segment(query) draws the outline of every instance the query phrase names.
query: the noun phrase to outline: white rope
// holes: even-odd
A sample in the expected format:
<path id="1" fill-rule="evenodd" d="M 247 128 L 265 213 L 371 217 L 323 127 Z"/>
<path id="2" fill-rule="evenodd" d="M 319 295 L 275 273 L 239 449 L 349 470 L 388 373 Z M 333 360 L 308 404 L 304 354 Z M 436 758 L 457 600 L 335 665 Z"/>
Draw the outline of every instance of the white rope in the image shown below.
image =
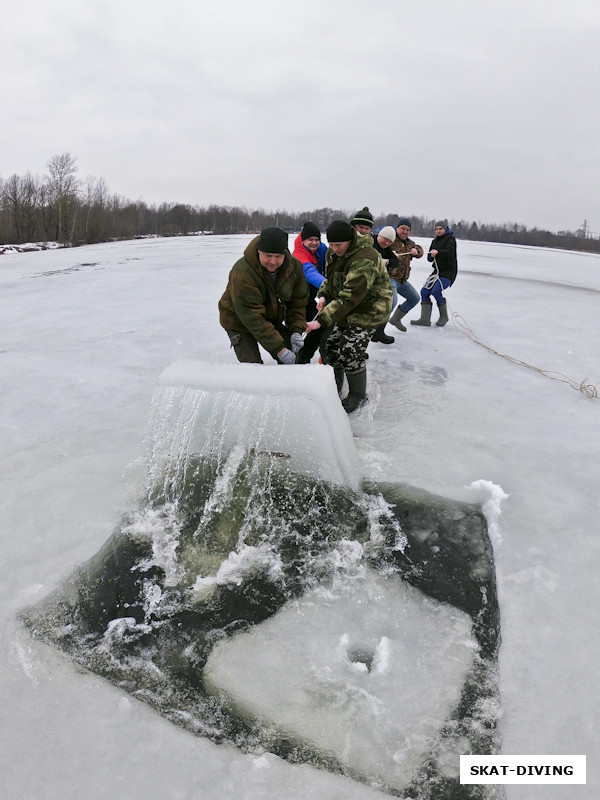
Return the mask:
<path id="1" fill-rule="evenodd" d="M 451 312 L 451 317 L 454 324 L 462 334 L 491 353 L 497 355 L 509 362 L 529 369 L 537 372 L 547 378 L 568 384 L 572 388 L 580 392 L 586 397 L 592 399 L 598 399 L 599 395 L 598 387 L 600 383 L 592 384 L 588 382 L 588 378 L 578 382 L 561 373 L 556 371 L 543 369 L 530 364 L 524 361 L 500 352 L 488 345 L 480 341 L 480 340 L 461 315 L 456 312 Z"/>
<path id="2" fill-rule="evenodd" d="M 432 290 L 437 282 L 440 282 L 442 293 L 444 288 L 441 282 L 439 274 L 439 268 L 437 262 L 434 257 L 432 262 L 434 270 L 425 282 L 424 287 L 429 290 Z"/>
<path id="3" fill-rule="evenodd" d="M 446 300 L 452 321 L 461 333 L 471 340 L 485 349 L 511 363 L 527 368 L 553 380 L 566 383 L 572 388 L 580 392 L 586 397 L 592 399 L 598 399 L 599 395 L 598 387 L 600 383 L 594 384 L 589 383 L 587 378 L 578 383 L 564 374 L 555 371 L 542 369 L 517 358 L 501 353 L 480 340 L 461 315 L 456 312 L 452 312 L 450 307 Z M 434 257 L 433 262 L 435 272 L 430 275 L 424 285 L 430 291 L 440 279 L 438 266 Z"/>

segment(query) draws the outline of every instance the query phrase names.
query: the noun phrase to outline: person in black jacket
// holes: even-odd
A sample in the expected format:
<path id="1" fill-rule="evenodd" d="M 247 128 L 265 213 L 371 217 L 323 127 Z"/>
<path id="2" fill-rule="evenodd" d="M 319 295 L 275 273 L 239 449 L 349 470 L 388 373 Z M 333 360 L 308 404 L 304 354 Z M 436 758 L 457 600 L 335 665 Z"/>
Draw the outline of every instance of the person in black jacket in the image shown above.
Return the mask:
<path id="1" fill-rule="evenodd" d="M 433 301 L 431 297 L 435 298 L 439 312 L 439 318 L 436 323 L 437 326 L 444 326 L 448 321 L 447 305 L 443 292 L 453 284 L 457 276 L 457 258 L 456 241 L 452 231 L 444 221 L 436 222 L 435 231 L 435 237 L 431 243 L 427 257 L 428 261 L 433 263 L 434 268 L 421 290 L 421 317 L 417 320 L 411 320 L 411 324 L 417 325 L 430 326 Z"/>
<path id="2" fill-rule="evenodd" d="M 396 233 L 393 227 L 387 226 L 381 229 L 378 233 L 372 234 L 374 239 L 373 247 L 381 256 L 389 274 L 392 269 L 397 268 L 399 264 L 397 254 L 390 248 L 396 237 Z M 371 340 L 377 342 L 384 344 L 391 344 L 395 341 L 394 337 L 385 334 L 385 328 L 387 321 L 376 328 Z"/>

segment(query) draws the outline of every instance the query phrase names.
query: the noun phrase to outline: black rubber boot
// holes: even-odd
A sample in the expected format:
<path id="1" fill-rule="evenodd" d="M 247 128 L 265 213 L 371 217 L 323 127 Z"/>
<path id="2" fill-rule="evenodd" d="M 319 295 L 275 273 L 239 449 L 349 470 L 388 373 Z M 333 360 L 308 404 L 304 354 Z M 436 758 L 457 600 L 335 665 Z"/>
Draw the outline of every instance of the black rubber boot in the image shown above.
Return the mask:
<path id="1" fill-rule="evenodd" d="M 406 312 L 403 311 L 399 308 L 397 308 L 390 318 L 389 323 L 394 326 L 399 330 L 403 332 L 407 332 L 407 328 L 401 323 L 401 319 L 405 316 Z"/>
<path id="2" fill-rule="evenodd" d="M 371 338 L 371 341 L 379 342 L 385 344 L 391 344 L 395 341 L 394 337 L 388 336 L 385 333 L 385 328 L 386 322 L 376 328 L 375 332 Z"/>
<path id="3" fill-rule="evenodd" d="M 417 320 L 412 320 L 409 322 L 413 325 L 431 326 L 432 303 L 421 303 L 421 317 Z"/>
<path id="4" fill-rule="evenodd" d="M 349 392 L 347 396 L 342 402 L 344 410 L 348 413 L 352 413 L 363 405 L 367 400 L 366 391 L 367 375 L 366 368 L 359 372 L 353 373 L 346 373 L 346 377 L 348 381 Z"/>
<path id="5" fill-rule="evenodd" d="M 437 326 L 443 326 L 449 321 L 447 309 L 447 302 L 442 305 L 438 306 L 439 314 L 440 314 L 439 318 L 436 323 Z"/>
<path id="6" fill-rule="evenodd" d="M 341 395 L 343 387 L 345 374 L 343 367 L 334 367 L 334 374 L 338 395 L 342 396 Z"/>

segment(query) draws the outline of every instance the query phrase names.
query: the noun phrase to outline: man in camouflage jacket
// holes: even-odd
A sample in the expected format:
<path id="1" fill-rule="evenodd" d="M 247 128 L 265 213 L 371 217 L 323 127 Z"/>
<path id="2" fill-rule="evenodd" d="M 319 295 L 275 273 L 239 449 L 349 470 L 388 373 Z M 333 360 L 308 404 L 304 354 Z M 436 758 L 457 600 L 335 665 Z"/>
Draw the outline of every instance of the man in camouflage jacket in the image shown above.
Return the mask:
<path id="1" fill-rule="evenodd" d="M 342 403 L 348 414 L 356 409 L 366 401 L 366 371 L 365 356 L 366 350 L 375 329 L 387 320 L 391 309 L 392 293 L 388 274 L 380 255 L 374 248 L 371 236 L 360 236 L 347 222 L 335 221 L 327 228 L 326 233 L 329 245 L 325 266 L 326 278 L 317 293 L 317 315 L 314 321 L 308 323 L 307 330 L 334 325 L 324 345 L 325 361 L 333 367 L 338 388 L 341 393 L 345 375 L 348 381 L 349 393 Z"/>
<path id="2" fill-rule="evenodd" d="M 245 249 L 243 257 L 237 261 L 230 272 L 227 287 L 219 302 L 220 324 L 227 332 L 237 357 L 240 362 L 262 363 L 258 345 L 264 348 L 278 363 L 295 364 L 295 354 L 302 346 L 302 335 L 306 327 L 306 304 L 308 296 L 308 287 L 300 261 L 292 257 L 288 249 L 288 235 L 281 229 L 272 227 L 262 230 L 260 236 L 251 241 Z"/>

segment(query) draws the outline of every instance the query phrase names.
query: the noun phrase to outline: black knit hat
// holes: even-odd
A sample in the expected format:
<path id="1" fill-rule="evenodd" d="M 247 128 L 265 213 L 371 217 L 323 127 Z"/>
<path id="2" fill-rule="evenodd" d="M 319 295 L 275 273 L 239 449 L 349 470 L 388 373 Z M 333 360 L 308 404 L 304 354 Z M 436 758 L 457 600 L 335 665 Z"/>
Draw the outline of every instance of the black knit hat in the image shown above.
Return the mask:
<path id="1" fill-rule="evenodd" d="M 311 237 L 316 237 L 321 238 L 321 233 L 317 225 L 312 222 L 308 221 L 303 224 L 301 231 L 301 240 L 304 241 Z"/>
<path id="2" fill-rule="evenodd" d="M 353 240 L 355 232 L 352 226 L 345 221 L 335 220 L 328 227 L 326 231 L 328 242 L 339 243 Z"/>
<path id="3" fill-rule="evenodd" d="M 412 226 L 410 218 L 402 217 L 400 218 L 399 218 L 395 226 L 397 228 L 403 225 L 406 225 L 410 230 Z"/>
<path id="4" fill-rule="evenodd" d="M 356 213 L 351 221 L 350 225 L 367 225 L 372 229 L 374 220 L 372 215 L 367 206 L 363 208 L 363 209 Z"/>
<path id="5" fill-rule="evenodd" d="M 268 253 L 285 254 L 288 250 L 288 233 L 277 227 L 267 227 L 262 230 L 259 237 L 257 245 L 257 249 L 262 252 Z"/>

